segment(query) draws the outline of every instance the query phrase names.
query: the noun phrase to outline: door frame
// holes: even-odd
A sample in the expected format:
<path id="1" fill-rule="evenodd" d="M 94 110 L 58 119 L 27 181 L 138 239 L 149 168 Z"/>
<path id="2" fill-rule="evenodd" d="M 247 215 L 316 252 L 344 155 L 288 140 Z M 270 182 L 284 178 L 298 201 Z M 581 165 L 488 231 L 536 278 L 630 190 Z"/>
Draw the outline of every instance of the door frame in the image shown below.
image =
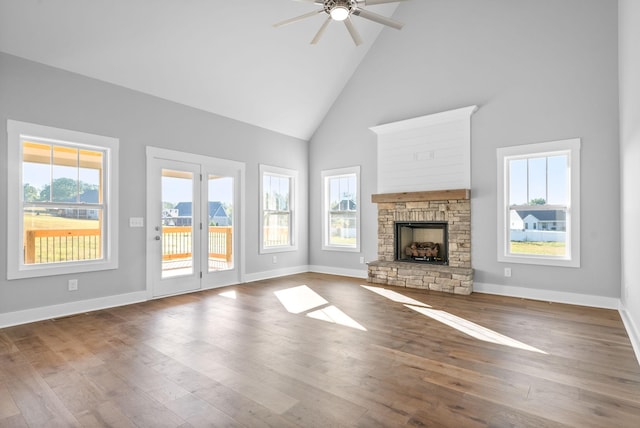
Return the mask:
<path id="1" fill-rule="evenodd" d="M 148 166 L 153 159 L 157 159 L 197 164 L 204 166 L 223 163 L 228 168 L 232 168 L 239 172 L 238 183 L 235 187 L 239 194 L 235 195 L 234 212 L 234 258 L 237 270 L 237 283 L 245 283 L 245 274 L 246 246 L 244 237 L 245 219 L 246 168 L 245 163 L 241 162 L 167 149 L 150 146 L 146 146 L 146 219 L 145 248 L 146 256 L 146 292 L 148 299 L 161 298 L 162 296 L 154 297 L 153 292 L 154 264 L 155 266 L 154 252 L 150 250 L 154 245 L 157 232 L 154 228 L 153 219 L 158 215 L 157 208 L 149 196 L 157 187 L 156 178 L 153 170 Z M 215 288 L 231 284 L 209 284 L 201 279 L 201 287 L 197 291 Z"/>

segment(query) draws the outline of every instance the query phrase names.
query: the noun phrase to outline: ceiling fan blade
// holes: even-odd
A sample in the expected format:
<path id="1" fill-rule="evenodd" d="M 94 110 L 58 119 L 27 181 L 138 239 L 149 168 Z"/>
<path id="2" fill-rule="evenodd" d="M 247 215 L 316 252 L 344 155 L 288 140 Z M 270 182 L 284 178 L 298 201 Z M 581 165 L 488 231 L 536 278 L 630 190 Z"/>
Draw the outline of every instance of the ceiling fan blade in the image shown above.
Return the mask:
<path id="1" fill-rule="evenodd" d="M 321 38 L 330 22 L 332 21 L 331 17 L 329 17 L 322 25 L 317 33 L 313 39 L 312 38 L 311 44 L 317 44 Z"/>
<path id="2" fill-rule="evenodd" d="M 359 33 L 353 24 L 353 23 L 349 17 L 348 17 L 343 21 L 353 40 L 356 46 L 362 45 L 363 41 Z"/>
<path id="3" fill-rule="evenodd" d="M 405 25 L 400 22 L 376 13 L 365 10 L 363 9 L 357 8 L 352 11 L 353 14 L 372 21 L 394 28 L 400 30 Z"/>
<path id="4" fill-rule="evenodd" d="M 303 15 L 302 15 L 292 18 L 286 20 L 272 25 L 274 26 L 272 27 L 277 27 L 276 28 L 300 21 L 314 16 L 320 13 L 322 13 L 325 11 L 322 9 L 318 10 L 316 10 Z"/>
<path id="5" fill-rule="evenodd" d="M 323 1 L 319 0 L 295 0 L 293 1 L 301 2 L 314 3 L 320 5 L 324 4 L 323 3 Z M 403 1 L 401 0 L 396 0 L 399 1 Z"/>
<path id="6" fill-rule="evenodd" d="M 365 6 L 372 5 L 382 4 L 399 2 L 403 1 L 407 1 L 405 0 L 366 0 L 363 2 Z M 299 1 L 301 0 L 297 0 Z"/>

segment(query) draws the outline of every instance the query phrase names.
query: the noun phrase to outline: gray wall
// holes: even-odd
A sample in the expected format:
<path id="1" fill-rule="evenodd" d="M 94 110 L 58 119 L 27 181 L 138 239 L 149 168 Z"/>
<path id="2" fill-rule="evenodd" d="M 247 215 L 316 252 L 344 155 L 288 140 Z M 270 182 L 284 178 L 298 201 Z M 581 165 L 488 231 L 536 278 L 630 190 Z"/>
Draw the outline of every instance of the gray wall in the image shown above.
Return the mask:
<path id="1" fill-rule="evenodd" d="M 623 264 L 622 285 L 622 302 L 633 325 L 638 356 L 640 360 L 640 222 L 640 194 L 638 187 L 640 180 L 640 54 L 637 41 L 640 40 L 640 3 L 636 0 L 620 0 L 620 81 L 621 153 L 622 211 L 621 227 L 623 232 L 622 245 Z"/>
<path id="2" fill-rule="evenodd" d="M 139 291 L 145 288 L 145 229 L 128 229 L 128 217 L 145 217 L 145 145 L 154 146 L 238 161 L 246 162 L 246 273 L 269 276 L 269 271 L 306 266 L 308 261 L 307 214 L 307 194 L 301 191 L 299 217 L 301 233 L 298 252 L 278 253 L 278 263 L 274 265 L 270 255 L 258 255 L 259 208 L 258 203 L 258 164 L 262 163 L 298 170 L 302 189 L 307 189 L 308 147 L 307 142 L 105 83 L 0 53 L 0 202 L 0 218 L 5 219 L 7 211 L 7 147 L 6 120 L 11 119 L 120 138 L 120 218 L 119 269 L 78 275 L 81 290 L 71 293 L 67 291 L 68 276 L 6 281 L 7 223 L 3 220 L 0 224 L 0 314 L 14 311 Z"/>
<path id="3" fill-rule="evenodd" d="M 616 298 L 620 296 L 619 166 L 618 145 L 617 2 L 612 0 L 423 0 L 401 3 L 394 17 L 406 24 L 401 32 L 385 29 L 311 140 L 310 265 L 364 270 L 357 260 L 363 254 L 367 260 L 376 259 L 376 206 L 370 202 L 371 193 L 376 193 L 376 137 L 368 128 L 377 125 L 477 104 L 479 109 L 472 118 L 472 261 L 477 283 L 576 293 Z M 496 212 L 496 148 L 576 137 L 582 138 L 581 268 L 560 268 L 511 264 L 513 275 L 510 279 L 503 276 L 505 264 L 497 263 Z M 350 165 L 362 165 L 362 254 L 326 252 L 321 250 L 319 206 L 320 170 Z"/>

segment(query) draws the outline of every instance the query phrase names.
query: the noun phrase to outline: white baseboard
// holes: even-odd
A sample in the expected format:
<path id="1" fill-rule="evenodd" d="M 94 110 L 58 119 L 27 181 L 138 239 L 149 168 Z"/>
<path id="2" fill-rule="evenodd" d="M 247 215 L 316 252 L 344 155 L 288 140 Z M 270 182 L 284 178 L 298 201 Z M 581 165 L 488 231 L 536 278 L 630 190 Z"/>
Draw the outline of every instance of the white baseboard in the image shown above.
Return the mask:
<path id="1" fill-rule="evenodd" d="M 301 266 L 278 269 L 254 273 L 245 273 L 243 278 L 243 282 L 251 282 L 274 278 L 290 275 L 309 272 L 309 265 L 303 265 Z"/>
<path id="2" fill-rule="evenodd" d="M 339 268 L 328 266 L 324 266 L 312 265 L 308 267 L 310 272 L 336 275 L 352 277 L 364 279 L 368 278 L 368 270 L 365 265 L 362 270 L 356 269 L 351 269 Z"/>
<path id="3" fill-rule="evenodd" d="M 636 323 L 624 306 L 625 305 L 621 305 L 620 310 L 621 317 L 625 326 L 637 359 L 640 365 L 640 324 Z"/>
<path id="4" fill-rule="evenodd" d="M 330 274 L 335 275 L 359 278 L 364 279 L 368 278 L 368 272 L 366 265 L 362 270 L 338 268 L 329 266 L 309 265 L 303 265 L 303 266 L 281 269 L 245 274 L 244 278 L 244 282 L 251 282 L 280 277 L 290 275 L 309 272 Z"/>
<path id="5" fill-rule="evenodd" d="M 142 302 L 147 300 L 147 295 L 146 291 L 136 292 L 87 300 L 66 303 L 11 312 L 0 314 L 0 328 L 2 328 L 39 321 L 67 316 L 120 306 Z"/>
<path id="6" fill-rule="evenodd" d="M 484 283 L 479 283 L 474 281 L 473 288 L 474 292 L 530 299 L 557 303 L 561 303 L 592 307 L 620 310 L 620 299 L 611 297 L 572 293 L 558 291 L 527 288 Z"/>
<path id="7" fill-rule="evenodd" d="M 143 302 L 152 298 L 146 290 L 137 292 L 92 299 L 72 302 L 4 313 L 0 313 L 0 328 L 8 327 L 62 317 L 120 306 Z M 280 269 L 250 274 L 245 274 L 244 281 L 249 282 L 307 272 L 309 272 L 309 266 L 304 265 L 299 267 Z"/>

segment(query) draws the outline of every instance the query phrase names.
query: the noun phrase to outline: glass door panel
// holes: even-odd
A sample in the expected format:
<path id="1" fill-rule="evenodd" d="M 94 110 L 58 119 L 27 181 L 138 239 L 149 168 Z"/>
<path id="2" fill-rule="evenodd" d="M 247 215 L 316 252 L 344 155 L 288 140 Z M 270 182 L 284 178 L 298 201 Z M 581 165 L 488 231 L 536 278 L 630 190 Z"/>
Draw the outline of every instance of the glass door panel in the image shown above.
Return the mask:
<path id="1" fill-rule="evenodd" d="M 208 207 L 207 211 L 208 223 L 207 243 L 208 247 L 208 272 L 212 272 L 230 270 L 234 268 L 234 223 L 233 219 L 234 201 L 234 181 L 233 177 L 214 175 L 216 174 L 207 174 L 208 180 Z"/>
<path id="2" fill-rule="evenodd" d="M 192 172 L 167 169 L 162 169 L 161 191 L 162 199 L 162 279 L 188 275 L 192 275 L 194 271 L 193 261 L 194 241 L 194 222 L 193 213 L 194 177 Z"/>

